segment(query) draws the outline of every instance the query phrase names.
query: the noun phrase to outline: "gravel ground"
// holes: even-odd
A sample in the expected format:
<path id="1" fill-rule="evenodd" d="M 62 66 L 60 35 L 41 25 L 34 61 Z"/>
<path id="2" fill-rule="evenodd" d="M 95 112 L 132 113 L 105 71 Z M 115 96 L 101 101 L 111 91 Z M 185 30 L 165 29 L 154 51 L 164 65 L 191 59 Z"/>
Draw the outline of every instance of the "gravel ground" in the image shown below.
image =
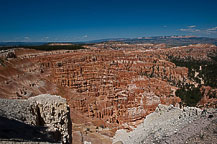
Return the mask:
<path id="1" fill-rule="evenodd" d="M 213 109 L 209 112 L 203 111 L 197 108 L 189 107 L 185 107 L 184 109 L 180 109 L 176 107 L 161 105 L 161 104 L 156 108 L 155 112 L 147 116 L 143 123 L 141 124 L 131 132 L 127 132 L 124 130 L 118 130 L 115 135 L 113 139 L 113 143 L 120 141 L 126 144 L 148 144 L 152 143 L 167 144 L 175 144 L 184 143 L 188 142 L 192 144 L 194 136 L 201 133 L 201 131 L 211 125 L 216 119 L 216 110 Z"/>

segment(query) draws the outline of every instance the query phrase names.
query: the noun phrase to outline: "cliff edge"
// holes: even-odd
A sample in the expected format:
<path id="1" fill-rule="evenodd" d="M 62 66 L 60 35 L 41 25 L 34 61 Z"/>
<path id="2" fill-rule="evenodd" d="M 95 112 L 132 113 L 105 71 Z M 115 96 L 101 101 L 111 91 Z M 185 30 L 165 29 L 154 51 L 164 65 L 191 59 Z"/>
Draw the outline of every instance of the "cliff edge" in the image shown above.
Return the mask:
<path id="1" fill-rule="evenodd" d="M 70 110 L 68 105 L 65 99 L 59 96 L 46 94 L 38 95 L 39 96 L 32 97 L 26 100 L 20 100 L 0 99 L 0 106 L 1 104 L 0 111 L 0 143 L 17 142 L 32 143 L 36 142 L 42 143 L 46 142 L 59 143 L 71 143 L 71 127 Z"/>
<path id="2" fill-rule="evenodd" d="M 163 105 L 159 104 L 155 111 L 147 116 L 144 121 L 144 122 L 139 125 L 133 131 L 129 132 L 122 129 L 117 131 L 113 139 L 113 143 L 116 144 L 120 143 L 127 144 L 144 144 L 151 143 L 170 144 L 174 143 L 178 144 L 187 143 L 185 142 L 194 143 L 211 143 L 209 144 L 215 143 L 217 139 L 216 128 L 216 122 L 217 118 L 216 109 L 203 110 L 193 107 L 185 107 L 182 109 L 176 107 Z"/>

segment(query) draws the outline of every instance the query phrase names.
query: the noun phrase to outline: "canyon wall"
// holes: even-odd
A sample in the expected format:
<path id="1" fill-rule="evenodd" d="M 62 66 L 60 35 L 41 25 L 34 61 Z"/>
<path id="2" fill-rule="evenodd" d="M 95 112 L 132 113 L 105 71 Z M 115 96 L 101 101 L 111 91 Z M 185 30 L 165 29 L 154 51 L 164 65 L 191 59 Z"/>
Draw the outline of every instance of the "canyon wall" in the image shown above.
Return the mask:
<path id="1" fill-rule="evenodd" d="M 111 43 L 107 44 L 88 45 L 85 50 L 75 50 L 40 51 L 27 49 L 14 49 L 15 57 L 6 58 L 8 54 L 4 54 L 0 62 L 0 97 L 12 99 L 27 99 L 45 93 L 60 95 L 66 99 L 71 109 L 70 113 L 72 120 L 72 134 L 75 136 L 74 143 L 82 143 L 86 141 L 109 143 L 116 130 L 122 128 L 131 130 L 144 120 L 146 116 L 154 111 L 158 104 L 173 105 L 178 107 L 183 105 L 184 101 L 176 94 L 179 89 L 185 90 L 187 85 L 189 89 L 192 87 L 198 89 L 202 96 L 196 104 L 199 107 L 216 107 L 217 104 L 216 87 L 210 85 L 204 78 L 214 73 L 212 71 L 204 76 L 202 72 L 209 71 L 203 62 L 210 63 L 215 63 L 217 47 L 213 45 L 194 45 L 179 47 L 167 48 L 162 44 L 158 45 L 152 44 L 128 44 Z M 201 62 L 198 69 L 189 67 L 185 64 L 191 63 L 191 60 Z M 215 77 L 209 77 L 208 82 L 214 81 Z M 214 69 L 217 66 L 213 65 Z"/>
<path id="2" fill-rule="evenodd" d="M 134 122 L 143 119 L 148 114 L 152 112 L 159 103 L 170 104 L 177 105 L 180 101 L 180 99 L 174 95 L 176 89 L 176 85 L 184 81 L 188 82 L 187 75 L 189 69 L 176 67 L 173 63 L 165 60 L 160 60 L 153 54 L 148 55 L 144 53 L 135 51 L 108 51 L 83 52 L 81 56 L 79 53 L 72 54 L 58 55 L 54 58 L 46 58 L 40 59 L 41 66 L 44 70 L 42 71 L 50 71 L 50 77 L 52 82 L 70 90 L 71 95 L 68 99 L 71 108 L 83 114 L 83 115 L 92 119 L 98 119 L 102 120 L 108 124 L 121 125 L 124 123 L 129 123 L 129 125 L 135 125 Z"/>

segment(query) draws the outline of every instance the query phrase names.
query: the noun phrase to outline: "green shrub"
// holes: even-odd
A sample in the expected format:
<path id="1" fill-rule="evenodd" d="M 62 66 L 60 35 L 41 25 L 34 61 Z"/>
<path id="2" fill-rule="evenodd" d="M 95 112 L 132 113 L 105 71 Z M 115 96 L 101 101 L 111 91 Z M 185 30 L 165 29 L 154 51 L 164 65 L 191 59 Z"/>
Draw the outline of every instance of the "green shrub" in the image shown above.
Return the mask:
<path id="1" fill-rule="evenodd" d="M 204 81 L 204 85 L 214 87 L 212 88 L 217 88 L 217 62 L 213 60 L 212 62 L 208 61 L 197 61 L 189 59 L 184 60 L 172 57 L 173 56 L 169 56 L 170 61 L 176 64 L 176 66 L 187 67 L 189 71 L 188 74 L 189 79 L 193 80 L 198 83 L 200 84 L 200 82 L 199 78 L 202 78 Z M 199 72 L 199 74 L 196 78 L 195 76 L 194 78 L 195 72 Z M 216 57 L 212 57 L 212 59 L 217 59 L 217 55 Z M 202 67 L 202 70 L 199 70 L 200 66 Z"/>
<path id="2" fill-rule="evenodd" d="M 202 97 L 202 92 L 201 94 L 200 89 L 198 86 L 197 88 L 191 85 L 185 85 L 185 86 L 181 88 L 176 91 L 176 96 L 180 97 L 182 101 L 183 102 L 188 106 L 196 106 L 199 101 L 200 101 Z"/>
<path id="3" fill-rule="evenodd" d="M 86 49 L 82 46 L 84 45 L 79 44 L 67 45 L 50 45 L 44 44 L 46 45 L 32 46 L 17 46 L 11 47 L 13 46 L 0 47 L 0 50 L 4 50 L 16 48 L 22 47 L 23 48 L 32 49 L 46 51 L 61 50 L 71 50 Z"/>

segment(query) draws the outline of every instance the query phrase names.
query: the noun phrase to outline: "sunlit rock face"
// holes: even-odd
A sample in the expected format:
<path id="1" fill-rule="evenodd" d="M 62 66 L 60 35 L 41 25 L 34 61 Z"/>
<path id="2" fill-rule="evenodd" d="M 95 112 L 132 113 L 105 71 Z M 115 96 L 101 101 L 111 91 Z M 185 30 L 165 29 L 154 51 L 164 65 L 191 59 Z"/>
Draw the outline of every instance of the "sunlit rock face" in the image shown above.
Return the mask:
<path id="1" fill-rule="evenodd" d="M 159 104 L 155 111 L 147 116 L 142 123 L 137 126 L 133 131 L 128 132 L 125 130 L 118 130 L 113 138 L 113 144 L 121 143 L 125 144 L 129 144 L 154 143 L 164 143 L 162 144 L 171 143 L 188 143 L 186 142 L 195 143 L 215 143 L 216 139 L 215 131 L 216 127 L 216 109 L 209 109 L 208 111 L 204 111 L 198 108 L 192 107 L 186 107 L 182 109 L 172 106 L 173 105 L 168 106 Z"/>
<path id="2" fill-rule="evenodd" d="M 72 108 L 86 116 L 92 119 L 99 119 L 109 124 L 121 125 L 124 123 L 130 123 L 134 125 L 135 122 L 144 118 L 148 114 L 154 110 L 159 103 L 172 104 L 177 104 L 181 100 L 174 95 L 174 91 L 176 90 L 176 85 L 181 81 L 187 80 L 187 76 L 188 70 L 185 68 L 181 69 L 172 63 L 165 60 L 160 60 L 151 54 L 146 54 L 135 51 L 124 52 L 126 51 L 97 51 L 95 52 L 83 52 L 82 56 L 77 54 L 79 53 L 64 55 L 61 61 L 57 61 L 58 57 L 57 55 L 55 60 L 44 63 L 42 64 L 48 66 L 52 69 L 51 75 L 53 83 L 57 84 L 70 90 L 72 94 L 68 100 Z"/>
<path id="3" fill-rule="evenodd" d="M 1 137 L 0 139 L 4 140 L 17 141 L 15 140 L 22 141 L 31 141 L 52 142 L 71 143 L 71 127 L 70 110 L 65 99 L 64 99 L 59 96 L 50 95 L 48 94 L 44 94 L 30 98 L 26 100 L 16 100 L 0 99 L 1 106 L 0 110 L 1 124 L 0 133 L 4 133 L 4 131 L 11 131 L 5 134 L 6 136 Z M 11 122 L 11 126 L 6 126 L 10 124 Z"/>
<path id="4" fill-rule="evenodd" d="M 93 46 L 87 45 L 85 50 L 79 50 L 75 51 L 71 50 L 46 51 L 42 51 L 23 49 L 16 49 L 12 52 L 17 56 L 6 60 L 3 56 L 0 67 L 0 97 L 14 99 L 27 99 L 34 96 L 45 93 L 60 95 L 66 99 L 71 109 L 72 127 L 73 134 L 81 141 L 91 141 L 92 139 L 88 137 L 90 133 L 105 135 L 111 137 L 117 129 L 124 128 L 130 130 L 142 122 L 145 117 L 154 111 L 158 104 L 180 106 L 181 100 L 176 94 L 176 90 L 187 84 L 193 85 L 196 87 L 201 84 L 200 90 L 203 95 L 202 99 L 198 102 L 198 106 L 203 107 L 216 107 L 216 88 L 205 85 L 203 85 L 204 79 L 199 77 L 199 82 L 189 78 L 189 74 L 192 70 L 184 66 L 178 66 L 172 59 L 186 61 L 191 60 L 212 62 L 217 50 L 217 47 L 213 45 L 194 45 L 179 47 L 167 48 L 162 44 L 159 45 L 151 44 L 136 45 L 132 44 L 112 44 L 102 45 L 98 44 Z M 90 137 L 96 137 L 105 138 L 96 135 Z M 75 143 L 78 140 L 74 139 Z M 196 77 L 202 75 L 198 74 Z"/>

